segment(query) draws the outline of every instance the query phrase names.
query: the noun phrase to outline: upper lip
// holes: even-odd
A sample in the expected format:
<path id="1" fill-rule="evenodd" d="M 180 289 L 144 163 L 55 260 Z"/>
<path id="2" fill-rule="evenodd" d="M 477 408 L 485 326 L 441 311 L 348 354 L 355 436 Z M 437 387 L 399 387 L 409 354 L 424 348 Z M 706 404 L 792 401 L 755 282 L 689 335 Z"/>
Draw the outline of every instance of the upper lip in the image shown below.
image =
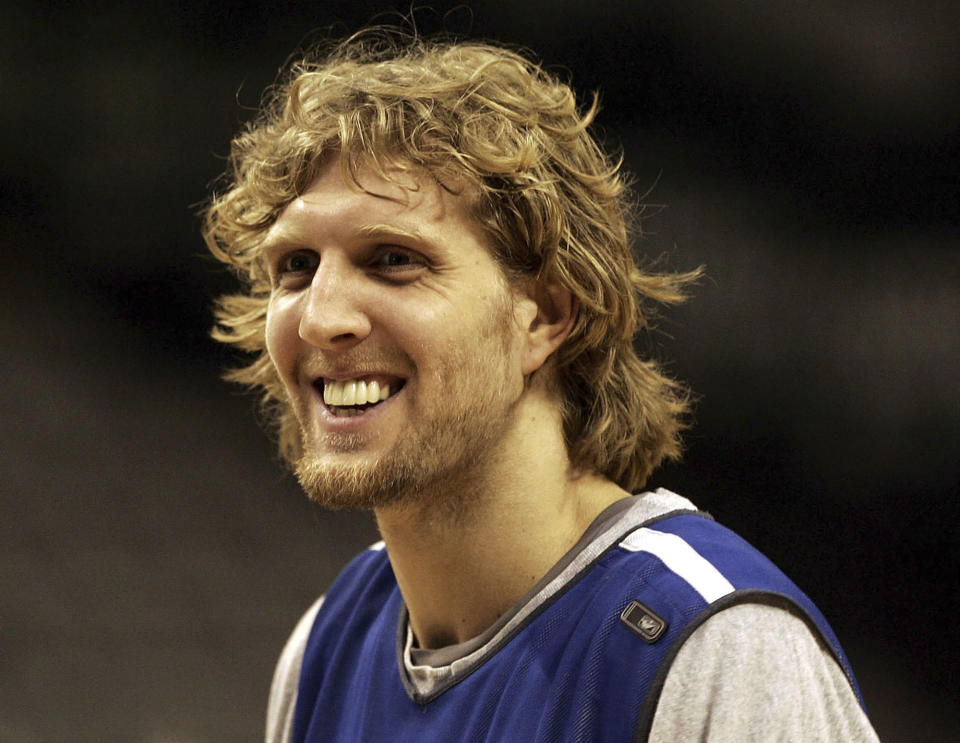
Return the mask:
<path id="1" fill-rule="evenodd" d="M 327 384 L 334 382 L 341 382 L 349 380 L 377 378 L 381 385 L 388 384 L 395 393 L 406 384 L 406 377 L 396 374 L 375 370 L 352 370 L 350 371 L 328 371 L 322 374 L 311 374 L 308 378 L 310 382 L 318 391 L 322 391 Z"/>
<path id="2" fill-rule="evenodd" d="M 385 371 L 373 370 L 364 371 L 358 370 L 346 372 L 330 372 L 310 375 L 315 382 L 330 381 L 342 381 L 365 378 L 366 377 L 387 377 L 392 379 L 401 380 L 406 379 L 401 375 Z"/>

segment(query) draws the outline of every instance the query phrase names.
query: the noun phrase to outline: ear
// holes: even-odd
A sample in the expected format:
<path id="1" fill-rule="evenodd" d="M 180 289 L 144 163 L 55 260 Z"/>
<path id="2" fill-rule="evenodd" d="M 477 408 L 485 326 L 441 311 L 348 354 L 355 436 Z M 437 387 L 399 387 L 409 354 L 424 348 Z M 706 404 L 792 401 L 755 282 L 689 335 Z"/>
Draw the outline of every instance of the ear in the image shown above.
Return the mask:
<path id="1" fill-rule="evenodd" d="M 569 290 L 555 283 L 535 282 L 523 295 L 518 303 L 519 317 L 524 343 L 521 360 L 522 372 L 524 376 L 531 374 L 543 366 L 551 354 L 562 344 L 569 334 L 576 319 L 578 304 L 576 299 Z"/>

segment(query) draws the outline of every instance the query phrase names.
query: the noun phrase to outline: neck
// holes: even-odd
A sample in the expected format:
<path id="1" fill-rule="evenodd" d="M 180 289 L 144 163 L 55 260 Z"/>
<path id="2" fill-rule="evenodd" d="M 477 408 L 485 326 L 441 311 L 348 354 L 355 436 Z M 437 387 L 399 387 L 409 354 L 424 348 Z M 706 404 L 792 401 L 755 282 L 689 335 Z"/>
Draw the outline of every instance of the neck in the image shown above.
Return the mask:
<path id="1" fill-rule="evenodd" d="M 491 457 L 485 458 L 497 464 L 452 485 L 439 486 L 433 497 L 417 499 L 417 505 L 387 507 L 376 512 L 377 521 L 409 613 L 411 627 L 420 647 L 433 648 L 462 642 L 483 632 L 525 595 L 576 542 L 588 526 L 605 507 L 628 494 L 604 477 L 574 474 L 569 466 L 558 415 L 549 410 L 522 411 L 515 426 Z M 519 445 L 523 442 L 537 442 L 532 452 Z M 457 505 L 442 507 L 453 499 Z"/>

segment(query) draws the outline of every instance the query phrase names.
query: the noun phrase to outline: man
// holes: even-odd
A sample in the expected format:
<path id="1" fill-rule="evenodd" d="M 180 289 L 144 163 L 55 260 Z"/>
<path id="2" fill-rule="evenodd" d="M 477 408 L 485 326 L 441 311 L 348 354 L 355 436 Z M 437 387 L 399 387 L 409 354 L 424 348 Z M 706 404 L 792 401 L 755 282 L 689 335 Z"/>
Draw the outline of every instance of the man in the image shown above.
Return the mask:
<path id="1" fill-rule="evenodd" d="M 639 271 L 631 255 L 631 201 L 618 167 L 588 133 L 597 103 L 580 112 L 568 87 L 521 55 L 488 45 L 422 42 L 374 32 L 350 39 L 325 57 L 295 65 L 256 120 L 234 140 L 229 189 L 214 199 L 207 213 L 206 238 L 215 256 L 237 268 L 248 284 L 246 293 L 221 299 L 215 337 L 256 355 L 230 378 L 261 389 L 284 456 L 313 500 L 331 508 L 372 508 L 383 540 L 355 559 L 299 623 L 278 663 L 268 710 L 267 741 L 480 741 L 875 740 L 842 649 L 817 608 L 765 558 L 679 496 L 662 490 L 634 495 L 661 460 L 677 457 L 688 395 L 633 349 L 635 331 L 647 323 L 643 302 L 678 302 L 691 275 L 654 275 Z"/>

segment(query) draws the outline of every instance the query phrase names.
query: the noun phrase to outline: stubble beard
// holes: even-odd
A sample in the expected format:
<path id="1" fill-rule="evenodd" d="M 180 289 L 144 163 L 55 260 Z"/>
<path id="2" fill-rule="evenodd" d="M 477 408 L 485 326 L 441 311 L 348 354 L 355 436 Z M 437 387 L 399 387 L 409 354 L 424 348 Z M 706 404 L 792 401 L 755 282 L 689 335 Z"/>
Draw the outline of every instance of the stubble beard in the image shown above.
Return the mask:
<path id="1" fill-rule="evenodd" d="M 327 451 L 349 452 L 362 450 L 365 442 L 360 434 L 318 435 L 309 425 L 306 410 L 299 415 L 304 452 L 295 467 L 296 474 L 307 495 L 320 506 L 335 510 L 380 509 L 398 506 L 417 508 L 424 506 L 455 517 L 464 513 L 471 498 L 482 489 L 486 471 L 513 422 L 516 402 L 505 388 L 507 377 L 507 363 L 484 369 L 478 361 L 498 358 L 505 361 L 509 344 L 504 324 L 510 320 L 503 309 L 477 340 L 481 350 L 468 354 L 460 349 L 434 375 L 434 389 L 443 389 L 443 381 L 456 380 L 456 388 L 465 392 L 436 401 L 428 408 L 412 394 L 409 404 L 416 416 L 392 446 L 374 461 L 358 455 L 356 463 L 332 462 Z"/>
<path id="2" fill-rule="evenodd" d="M 333 509 L 379 509 L 400 505 L 415 507 L 428 504 L 455 507 L 455 501 L 484 478 L 479 463 L 489 461 L 496 444 L 501 441 L 509 424 L 507 409 L 500 415 L 491 415 L 491 407 L 463 406 L 452 415 L 437 415 L 412 426 L 391 448 L 376 459 L 353 463 L 332 463 L 309 442 L 296 466 L 296 474 L 307 495 L 322 507 Z M 343 448 L 348 448 L 352 442 L 342 441 Z"/>

